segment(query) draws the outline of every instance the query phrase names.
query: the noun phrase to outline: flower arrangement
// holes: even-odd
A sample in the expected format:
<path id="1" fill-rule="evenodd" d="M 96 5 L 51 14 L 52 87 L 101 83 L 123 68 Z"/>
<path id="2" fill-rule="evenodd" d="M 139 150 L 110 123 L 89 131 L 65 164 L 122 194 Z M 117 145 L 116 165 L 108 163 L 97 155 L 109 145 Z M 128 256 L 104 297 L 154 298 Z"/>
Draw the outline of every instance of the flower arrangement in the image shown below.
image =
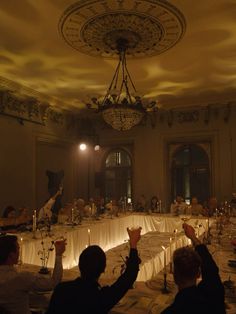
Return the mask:
<path id="1" fill-rule="evenodd" d="M 41 237 L 41 245 L 42 249 L 38 251 L 38 256 L 39 254 L 42 264 L 42 266 L 39 272 L 39 273 L 44 274 L 48 274 L 49 272 L 48 268 L 47 267 L 48 262 L 50 253 L 51 252 L 54 250 L 54 240 L 51 240 L 48 244 L 50 245 L 46 247 L 46 245 L 44 239 L 43 231 L 40 231 Z"/>
<path id="2" fill-rule="evenodd" d="M 48 236 L 47 230 L 44 237 L 44 231 L 42 230 L 40 230 L 41 240 L 41 248 L 38 252 L 38 254 L 40 257 L 42 265 L 41 270 L 40 268 L 39 273 L 44 274 L 48 274 L 49 272 L 48 267 L 47 267 L 50 254 L 54 249 L 54 243 L 58 240 L 64 240 L 64 236 L 60 236 L 50 241 L 46 241 L 46 243 L 44 239 Z"/>

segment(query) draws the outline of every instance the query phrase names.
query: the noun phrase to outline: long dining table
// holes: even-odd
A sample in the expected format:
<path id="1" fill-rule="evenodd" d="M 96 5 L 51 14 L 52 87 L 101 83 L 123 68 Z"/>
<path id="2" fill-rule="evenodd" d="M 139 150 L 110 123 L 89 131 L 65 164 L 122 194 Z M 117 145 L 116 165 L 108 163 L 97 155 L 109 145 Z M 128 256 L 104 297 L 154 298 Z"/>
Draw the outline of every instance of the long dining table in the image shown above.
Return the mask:
<path id="1" fill-rule="evenodd" d="M 52 245 L 52 242 L 63 237 L 67 239 L 67 246 L 63 262 L 64 269 L 70 269 L 77 265 L 80 254 L 87 246 L 95 244 L 100 246 L 104 251 L 108 251 L 123 244 L 128 241 L 127 227 L 133 227 L 142 226 L 142 236 L 150 232 L 160 232 L 159 239 L 162 235 L 163 241 L 163 245 L 165 245 L 167 250 L 167 259 L 168 259 L 170 247 L 169 239 L 173 237 L 173 249 L 175 248 L 177 239 L 184 244 L 188 243 L 183 239 L 182 228 L 183 221 L 182 217 L 162 214 L 147 214 L 131 212 L 127 214 L 121 214 L 117 217 L 112 218 L 108 216 L 101 217 L 97 220 L 89 219 L 84 219 L 80 225 L 60 224 L 53 225 L 50 232 L 47 232 L 38 230 L 34 233 L 30 232 L 23 232 L 18 234 L 20 245 L 20 258 L 23 263 L 41 266 L 42 262 L 41 258 L 43 249 L 45 254 L 49 253 L 47 260 L 47 267 L 51 268 L 54 265 L 55 253 L 49 250 Z M 196 232 L 200 235 L 205 232 L 211 223 L 206 217 L 197 216 L 189 218 L 188 223 L 192 225 L 196 228 Z M 143 252 L 141 246 L 139 251 Z"/>

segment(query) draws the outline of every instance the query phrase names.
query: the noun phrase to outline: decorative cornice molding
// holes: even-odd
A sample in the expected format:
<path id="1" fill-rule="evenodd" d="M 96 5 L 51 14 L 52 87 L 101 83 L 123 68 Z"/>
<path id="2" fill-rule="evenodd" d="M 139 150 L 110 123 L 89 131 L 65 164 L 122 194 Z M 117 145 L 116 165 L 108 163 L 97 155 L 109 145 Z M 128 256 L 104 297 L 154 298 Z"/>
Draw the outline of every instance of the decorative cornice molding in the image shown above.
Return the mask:
<path id="1" fill-rule="evenodd" d="M 40 109 L 40 105 L 36 98 L 31 97 L 27 97 L 25 98 L 16 96 L 12 91 L 2 89 L 1 91 L 0 89 L 0 114 L 14 118 L 15 118 L 22 124 L 26 121 L 38 124 L 44 125 L 45 122 L 42 115 L 42 109 Z"/>
<path id="2" fill-rule="evenodd" d="M 184 123 L 195 122 L 199 120 L 199 111 L 195 110 L 193 111 L 181 111 L 178 113 L 178 117 L 177 118 L 179 123 Z"/>
<path id="3" fill-rule="evenodd" d="M 36 98 L 28 96 L 24 96 L 17 94 L 10 90 L 4 89 L 0 89 L 0 114 L 6 116 L 16 119 L 23 126 L 24 122 L 28 122 L 43 125 L 43 126 L 48 122 L 52 122 L 61 125 L 65 125 L 67 129 L 75 127 L 75 115 L 64 110 L 59 110 L 52 106 L 47 102 L 42 102 Z"/>

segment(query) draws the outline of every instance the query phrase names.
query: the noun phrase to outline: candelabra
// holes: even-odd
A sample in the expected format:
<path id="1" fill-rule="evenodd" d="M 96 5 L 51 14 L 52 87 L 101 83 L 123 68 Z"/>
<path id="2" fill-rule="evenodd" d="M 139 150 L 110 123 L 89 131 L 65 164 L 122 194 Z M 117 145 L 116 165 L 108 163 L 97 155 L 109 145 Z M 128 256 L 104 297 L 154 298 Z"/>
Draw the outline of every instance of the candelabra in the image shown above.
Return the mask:
<path id="1" fill-rule="evenodd" d="M 208 245 L 212 244 L 211 243 L 212 235 L 210 231 L 210 227 L 209 216 L 207 218 L 207 229 L 205 233 L 204 234 L 203 242 Z"/>
<path id="2" fill-rule="evenodd" d="M 163 294 L 168 294 L 170 292 L 167 287 L 167 269 L 166 265 L 167 261 L 166 256 L 166 249 L 163 245 L 162 248 L 164 252 L 164 271 L 163 276 L 164 274 L 163 283 L 163 288 L 161 290 Z"/>
<path id="3" fill-rule="evenodd" d="M 167 274 L 165 271 L 164 273 L 163 288 L 161 290 L 163 294 L 167 294 L 170 293 L 170 292 L 167 286 Z"/>

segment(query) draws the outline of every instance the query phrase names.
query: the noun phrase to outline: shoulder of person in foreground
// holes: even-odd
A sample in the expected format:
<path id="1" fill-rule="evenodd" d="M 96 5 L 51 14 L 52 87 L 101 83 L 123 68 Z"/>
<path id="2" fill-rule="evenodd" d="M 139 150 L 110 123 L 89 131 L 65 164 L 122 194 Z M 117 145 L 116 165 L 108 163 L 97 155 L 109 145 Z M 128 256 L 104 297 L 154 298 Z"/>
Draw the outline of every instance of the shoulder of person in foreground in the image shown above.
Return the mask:
<path id="1" fill-rule="evenodd" d="M 201 258 L 202 263 L 201 264 L 201 269 L 202 279 L 198 286 L 201 289 L 205 296 L 213 296 L 214 300 L 213 299 L 214 303 L 220 306 L 224 307 L 224 288 L 219 274 L 219 270 L 213 258 L 206 245 L 201 243 L 201 241 L 196 237 L 194 228 L 187 224 L 183 224 L 183 226 L 186 236 L 191 240 L 194 247 L 197 252 Z"/>
<path id="2" fill-rule="evenodd" d="M 101 297 L 101 302 L 102 310 L 109 311 L 125 294 L 132 286 L 137 277 L 139 269 L 139 265 L 141 261 L 138 255 L 137 248 L 137 244 L 141 237 L 141 227 L 135 229 L 131 229 L 127 228 L 128 233 L 130 241 L 130 251 L 129 256 L 126 262 L 126 268 L 123 274 L 121 274 L 119 278 L 110 286 L 104 287 L 102 288 L 100 293 Z"/>

